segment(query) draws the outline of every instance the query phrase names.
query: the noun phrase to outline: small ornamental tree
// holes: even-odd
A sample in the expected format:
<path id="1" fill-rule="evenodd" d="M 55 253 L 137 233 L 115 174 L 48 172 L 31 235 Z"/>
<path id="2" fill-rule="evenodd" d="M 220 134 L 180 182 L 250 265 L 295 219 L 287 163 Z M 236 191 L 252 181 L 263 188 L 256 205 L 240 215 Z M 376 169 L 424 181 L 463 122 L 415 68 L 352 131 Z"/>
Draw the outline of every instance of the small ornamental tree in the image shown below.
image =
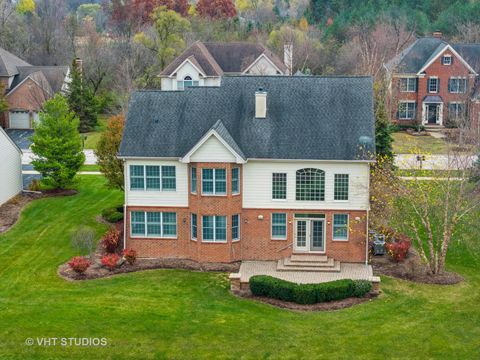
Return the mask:
<path id="1" fill-rule="evenodd" d="M 86 132 L 94 130 L 98 120 L 98 108 L 99 106 L 96 98 L 93 92 L 87 84 L 83 82 L 81 70 L 74 60 L 72 66 L 71 77 L 71 81 L 68 86 L 68 93 L 67 97 L 70 110 L 74 112 L 80 120 L 79 127 L 80 132 Z"/>
<path id="2" fill-rule="evenodd" d="M 97 157 L 97 162 L 100 167 L 100 171 L 104 174 L 110 187 L 124 190 L 124 167 L 123 163 L 117 156 L 122 138 L 125 120 L 123 115 L 118 115 L 116 116 L 112 116 L 109 120 L 105 131 L 103 132 L 97 145 L 97 149 L 95 153 Z"/>
<path id="3" fill-rule="evenodd" d="M 376 151 L 377 155 L 383 157 L 384 160 L 393 161 L 393 149 L 392 147 L 393 139 L 391 135 L 391 126 L 388 119 L 385 103 L 385 88 L 384 84 L 380 82 L 376 82 L 374 85 L 374 109 L 375 115 Z"/>
<path id="4" fill-rule="evenodd" d="M 116 229 L 111 227 L 103 237 L 102 240 L 102 245 L 106 252 L 110 253 L 114 253 L 116 250 L 119 244 L 120 240 L 120 232 Z"/>
<path id="5" fill-rule="evenodd" d="M 47 101 L 44 105 L 44 111 L 40 113 L 40 122 L 34 125 L 34 130 L 32 150 L 35 157 L 32 162 L 34 169 L 42 175 L 42 182 L 55 188 L 63 189 L 71 185 L 76 174 L 84 162 L 85 156 L 82 150 L 82 140 L 78 130 L 79 121 L 75 114 L 69 110 L 67 100 L 58 94 L 55 97 Z"/>

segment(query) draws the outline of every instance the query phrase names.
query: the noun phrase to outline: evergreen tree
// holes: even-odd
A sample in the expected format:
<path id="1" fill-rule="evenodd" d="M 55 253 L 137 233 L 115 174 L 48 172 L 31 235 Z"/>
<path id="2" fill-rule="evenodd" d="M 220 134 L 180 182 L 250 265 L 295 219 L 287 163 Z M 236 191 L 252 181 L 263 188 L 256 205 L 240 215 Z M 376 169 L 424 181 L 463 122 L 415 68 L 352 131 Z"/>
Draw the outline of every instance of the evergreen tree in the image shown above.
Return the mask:
<path id="1" fill-rule="evenodd" d="M 79 129 L 82 133 L 94 130 L 98 120 L 98 103 L 93 91 L 83 82 L 81 70 L 74 60 L 72 66 L 71 77 L 71 81 L 69 84 L 68 96 L 67 97 L 70 110 L 74 112 L 79 119 Z"/>
<path id="2" fill-rule="evenodd" d="M 379 82 L 374 84 L 374 102 L 375 124 L 376 140 L 375 138 L 377 156 L 383 157 L 389 162 L 393 161 L 393 149 L 392 147 L 393 139 L 391 135 L 392 129 L 387 114 L 385 103 L 385 93 L 383 84 Z"/>
<path id="3" fill-rule="evenodd" d="M 79 120 L 74 113 L 69 110 L 67 100 L 58 93 L 55 97 L 47 101 L 44 105 L 44 111 L 40 113 L 40 123 L 34 125 L 34 130 L 32 152 L 37 156 L 32 162 L 34 169 L 42 174 L 42 182 L 55 188 L 65 188 L 71 184 L 75 175 L 84 162 L 85 158 L 82 149 L 82 140 L 78 130 Z"/>
<path id="4" fill-rule="evenodd" d="M 5 95 L 6 90 L 4 84 L 0 82 L 0 114 L 8 110 L 9 106 L 7 101 Z"/>

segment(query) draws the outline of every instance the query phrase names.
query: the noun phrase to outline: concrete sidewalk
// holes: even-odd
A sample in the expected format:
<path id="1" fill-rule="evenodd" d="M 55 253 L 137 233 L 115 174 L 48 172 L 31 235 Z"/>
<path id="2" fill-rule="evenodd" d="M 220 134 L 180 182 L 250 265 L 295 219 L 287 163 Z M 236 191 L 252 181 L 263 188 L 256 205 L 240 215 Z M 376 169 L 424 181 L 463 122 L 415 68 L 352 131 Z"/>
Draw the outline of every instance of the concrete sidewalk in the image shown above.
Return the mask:
<path id="1" fill-rule="evenodd" d="M 87 149 L 83 151 L 86 159 L 84 163 L 86 165 L 94 165 L 97 163 L 97 159 L 94 153 L 94 150 Z M 33 159 L 34 158 L 34 154 L 32 153 L 31 149 L 23 149 L 22 152 L 23 152 L 22 159 L 22 165 L 29 165 Z"/>
<path id="2" fill-rule="evenodd" d="M 395 165 L 400 169 L 410 169 L 439 170 L 457 170 L 471 167 L 477 159 L 477 156 L 473 156 L 461 155 L 457 156 L 439 155 L 420 155 L 425 156 L 425 160 L 421 162 L 417 160 L 417 154 L 399 154 L 395 156 Z"/>

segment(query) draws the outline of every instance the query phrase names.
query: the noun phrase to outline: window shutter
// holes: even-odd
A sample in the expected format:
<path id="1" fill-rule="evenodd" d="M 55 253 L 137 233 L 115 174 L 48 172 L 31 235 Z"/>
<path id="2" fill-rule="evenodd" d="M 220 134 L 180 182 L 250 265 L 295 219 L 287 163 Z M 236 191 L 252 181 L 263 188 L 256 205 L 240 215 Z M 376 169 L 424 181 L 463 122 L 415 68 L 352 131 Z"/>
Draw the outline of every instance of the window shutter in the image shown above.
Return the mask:
<path id="1" fill-rule="evenodd" d="M 437 78 L 437 93 L 440 93 L 440 78 Z"/>
<path id="2" fill-rule="evenodd" d="M 419 91 L 418 90 L 418 86 L 419 80 L 418 78 L 414 79 L 416 80 L 415 83 L 415 92 Z"/>
<path id="3" fill-rule="evenodd" d="M 451 61 L 450 59 L 451 65 L 453 65 L 454 61 L 454 56 L 451 56 Z"/>
<path id="4" fill-rule="evenodd" d="M 452 80 L 450 77 L 448 80 L 448 90 L 451 94 L 452 90 Z"/>

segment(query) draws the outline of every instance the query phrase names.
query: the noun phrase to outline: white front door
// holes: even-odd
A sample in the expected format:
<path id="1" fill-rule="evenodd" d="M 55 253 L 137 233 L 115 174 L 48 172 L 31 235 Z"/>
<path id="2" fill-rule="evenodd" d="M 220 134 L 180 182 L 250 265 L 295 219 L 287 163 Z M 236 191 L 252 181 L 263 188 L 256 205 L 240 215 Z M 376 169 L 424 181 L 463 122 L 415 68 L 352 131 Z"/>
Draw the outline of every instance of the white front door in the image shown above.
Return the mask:
<path id="1" fill-rule="evenodd" d="M 325 219 L 296 219 L 295 222 L 295 235 L 294 250 L 300 252 L 325 252 Z"/>

